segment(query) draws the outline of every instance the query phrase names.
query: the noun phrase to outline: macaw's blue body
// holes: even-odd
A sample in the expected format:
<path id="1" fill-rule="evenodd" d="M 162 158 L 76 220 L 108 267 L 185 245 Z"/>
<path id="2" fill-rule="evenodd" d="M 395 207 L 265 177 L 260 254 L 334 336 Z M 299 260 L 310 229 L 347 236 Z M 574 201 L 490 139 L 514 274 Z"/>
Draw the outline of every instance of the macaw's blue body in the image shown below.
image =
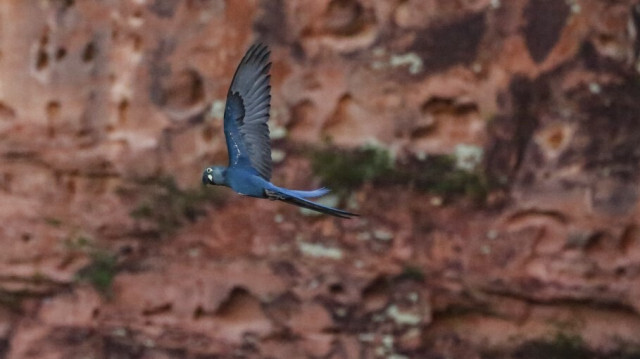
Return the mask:
<path id="1" fill-rule="evenodd" d="M 246 53 L 237 69 L 228 92 L 224 116 L 224 129 L 229 157 L 229 166 L 214 166 L 206 168 L 202 177 L 203 184 L 220 185 L 226 186 L 243 195 L 287 202 L 298 206 L 343 218 L 350 218 L 356 214 L 310 202 L 307 198 L 319 197 L 329 192 L 326 188 L 309 191 L 298 191 L 277 187 L 270 182 L 272 166 L 269 132 L 267 123 L 269 118 L 270 100 L 269 50 L 266 46 L 258 44 L 252 46 Z"/>

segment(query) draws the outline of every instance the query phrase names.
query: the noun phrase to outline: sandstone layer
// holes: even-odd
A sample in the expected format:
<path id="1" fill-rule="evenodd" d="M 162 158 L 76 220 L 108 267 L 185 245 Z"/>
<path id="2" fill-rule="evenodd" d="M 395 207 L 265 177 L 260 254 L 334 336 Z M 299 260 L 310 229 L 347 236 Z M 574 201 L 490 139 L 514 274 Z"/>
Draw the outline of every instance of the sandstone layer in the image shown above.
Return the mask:
<path id="1" fill-rule="evenodd" d="M 3 0 L 0 9 L 0 358 L 579 358 L 638 357 L 640 341 L 640 101 L 640 6 L 635 1 L 473 0 L 132 0 Z M 227 159 L 221 120 L 228 83 L 243 52 L 256 40 L 272 48 L 272 131 L 277 162 L 273 182 L 289 188 L 309 188 L 324 184 L 316 153 L 358 154 L 365 148 L 389 155 L 394 169 L 382 171 L 365 167 L 329 200 L 363 215 L 351 221 L 305 215 L 292 206 L 233 195 L 226 189 L 200 188 L 201 169 Z"/>

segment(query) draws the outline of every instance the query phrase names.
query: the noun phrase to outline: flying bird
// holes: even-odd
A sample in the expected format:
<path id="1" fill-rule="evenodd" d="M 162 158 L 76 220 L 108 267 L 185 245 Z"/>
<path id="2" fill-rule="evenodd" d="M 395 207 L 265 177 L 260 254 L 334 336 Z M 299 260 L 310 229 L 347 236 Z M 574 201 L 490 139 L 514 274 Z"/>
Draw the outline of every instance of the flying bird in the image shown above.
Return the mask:
<path id="1" fill-rule="evenodd" d="M 229 160 L 228 166 L 210 166 L 203 171 L 202 180 L 203 184 L 226 186 L 241 194 L 253 197 L 282 201 L 315 211 L 343 218 L 350 218 L 358 215 L 353 213 L 312 202 L 307 198 L 315 198 L 327 194 L 329 190 L 324 188 L 308 191 L 292 190 L 275 186 L 270 181 L 272 170 L 271 148 L 268 124 L 271 98 L 269 48 L 262 44 L 254 44 L 248 50 L 240 62 L 232 80 L 227 96 L 224 115 L 224 132 L 226 140 Z"/>

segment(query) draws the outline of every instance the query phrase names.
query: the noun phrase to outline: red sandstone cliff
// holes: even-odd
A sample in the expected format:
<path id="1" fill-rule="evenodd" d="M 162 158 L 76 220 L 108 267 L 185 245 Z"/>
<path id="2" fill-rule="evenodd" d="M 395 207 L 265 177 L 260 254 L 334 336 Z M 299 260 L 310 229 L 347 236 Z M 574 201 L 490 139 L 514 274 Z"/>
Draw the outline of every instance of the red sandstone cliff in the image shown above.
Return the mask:
<path id="1" fill-rule="evenodd" d="M 640 215 L 639 211 L 640 117 L 639 6 L 635 1 L 487 0 L 183 0 L 2 0 L 0 8 L 0 358 L 575 358 L 637 357 L 640 334 Z M 253 41 L 263 41 L 272 48 L 272 131 L 278 159 L 274 182 L 297 189 L 317 186 L 327 165 L 341 175 L 340 156 L 362 161 L 367 178 L 344 177 L 353 195 L 337 190 L 341 205 L 364 215 L 352 221 L 302 215 L 295 207 L 233 195 L 223 189 L 200 189 L 199 178 L 203 166 L 226 160 L 220 117 L 226 89 L 240 56 Z M 392 156 L 395 175 L 368 163 L 361 146 Z"/>

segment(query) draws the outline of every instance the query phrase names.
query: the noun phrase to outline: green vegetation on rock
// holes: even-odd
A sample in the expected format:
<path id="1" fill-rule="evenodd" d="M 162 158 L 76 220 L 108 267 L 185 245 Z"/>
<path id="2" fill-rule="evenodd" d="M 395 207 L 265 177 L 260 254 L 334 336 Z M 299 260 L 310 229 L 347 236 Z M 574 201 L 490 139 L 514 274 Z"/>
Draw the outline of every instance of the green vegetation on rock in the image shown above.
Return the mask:
<path id="1" fill-rule="evenodd" d="M 421 160 L 414 158 L 409 159 L 402 163 L 396 163 L 393 156 L 387 149 L 377 146 L 368 146 L 354 150 L 317 150 L 311 152 L 311 160 L 313 172 L 322 179 L 322 183 L 339 193 L 359 186 L 366 182 L 372 182 L 378 185 L 399 185 L 408 186 L 417 190 L 435 194 L 446 198 L 461 197 L 466 197 L 478 202 L 484 201 L 493 184 L 480 167 L 463 167 L 459 165 L 460 161 L 453 155 L 437 155 L 429 156 Z"/>
<path id="2" fill-rule="evenodd" d="M 98 248 L 92 239 L 83 235 L 78 235 L 66 240 L 64 244 L 68 251 L 83 253 L 87 254 L 91 260 L 89 264 L 76 273 L 76 279 L 90 283 L 94 288 L 104 295 L 110 295 L 111 286 L 113 279 L 118 272 L 117 263 L 117 256 L 110 251 L 102 248 Z"/>
<path id="3" fill-rule="evenodd" d="M 391 173 L 394 166 L 392 157 L 388 150 L 380 147 L 369 146 L 359 149 L 350 151 L 332 150 L 320 150 L 312 152 L 311 158 L 313 172 L 320 177 L 325 185 L 335 190 L 343 190 L 356 187 L 367 181 L 372 181 L 382 177 Z"/>
<path id="4" fill-rule="evenodd" d="M 472 170 L 468 170 L 460 168 L 456 165 L 457 160 L 454 156 L 444 155 L 432 156 L 419 163 L 415 163 L 407 168 L 402 169 L 399 175 L 403 180 L 412 182 L 416 189 L 432 193 L 446 197 L 464 196 L 477 201 L 483 201 L 486 197 L 490 189 L 490 182 L 485 174 L 480 169 Z"/>
<path id="5" fill-rule="evenodd" d="M 529 358 L 564 359 L 568 358 L 579 359 L 587 359 L 592 357 L 590 351 L 586 346 L 581 337 L 573 335 L 558 333 L 552 341 L 544 341 L 540 340 L 528 342 L 522 345 L 518 351 L 520 358 Z"/>
<path id="6" fill-rule="evenodd" d="M 423 282 L 425 279 L 425 274 L 422 268 L 418 266 L 414 265 L 406 265 L 403 269 L 402 273 L 399 274 L 396 279 L 401 280 L 412 280 L 418 282 Z"/>
<path id="7" fill-rule="evenodd" d="M 86 267 L 79 271 L 77 275 L 78 279 L 89 282 L 101 293 L 105 295 L 109 295 L 114 277 L 117 273 L 117 259 L 116 255 L 105 250 L 96 249 L 92 249 L 89 254 L 91 258 L 91 263 Z"/>
<path id="8" fill-rule="evenodd" d="M 186 189 L 182 189 L 178 186 L 173 177 L 166 176 L 156 179 L 140 182 L 142 192 L 138 206 L 130 213 L 131 217 L 138 220 L 146 220 L 153 224 L 154 230 L 160 236 L 173 233 L 187 222 L 193 222 L 199 217 L 205 214 L 205 206 L 209 203 L 221 203 L 224 199 L 220 191 L 202 186 Z"/>
<path id="9" fill-rule="evenodd" d="M 572 333 L 558 332 L 555 336 L 550 339 L 538 339 L 526 342 L 517 347 L 509 358 L 532 359 L 544 358 L 547 359 L 564 359 L 568 358 L 575 359 L 635 359 L 640 358 L 640 351 L 637 344 L 621 343 L 616 344 L 617 349 L 602 351 L 592 348 L 579 335 Z M 482 358 L 505 358 L 505 354 L 498 352 L 484 352 Z"/>

